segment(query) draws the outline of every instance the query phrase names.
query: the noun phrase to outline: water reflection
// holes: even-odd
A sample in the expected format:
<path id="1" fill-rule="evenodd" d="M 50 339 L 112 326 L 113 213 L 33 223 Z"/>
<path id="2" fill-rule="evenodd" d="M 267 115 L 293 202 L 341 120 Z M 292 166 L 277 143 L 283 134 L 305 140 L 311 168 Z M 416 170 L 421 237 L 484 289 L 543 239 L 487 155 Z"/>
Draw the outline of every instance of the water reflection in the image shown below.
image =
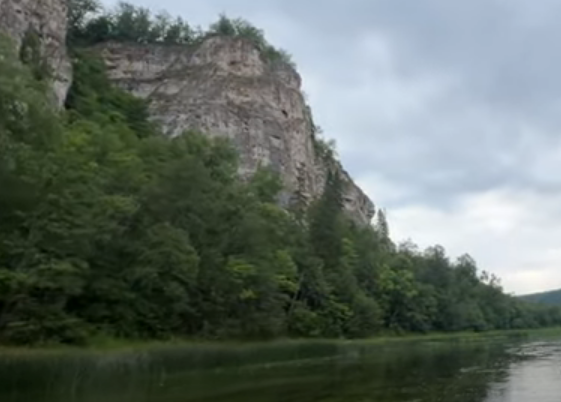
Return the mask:
<path id="1" fill-rule="evenodd" d="M 514 359 L 509 365 L 507 379 L 493 384 L 486 402 L 521 402 L 525 401 L 546 402 L 559 402 L 561 398 L 561 343 L 551 343 L 537 342 L 524 345 L 515 353 L 519 359 Z"/>
<path id="2" fill-rule="evenodd" d="M 360 402 L 397 401 L 419 401 L 482 402 L 488 394 L 490 384 L 494 381 L 498 381 L 506 375 L 505 369 L 508 363 L 504 348 L 487 346 L 475 347 L 453 347 L 440 345 L 431 347 L 426 345 L 422 347 L 399 349 L 387 349 L 374 354 L 366 354 L 359 360 L 337 359 L 328 364 L 260 371 L 251 374 L 240 371 L 235 375 L 231 373 L 206 379 L 222 386 L 219 392 L 202 383 L 197 387 L 198 395 L 189 400 L 220 401 L 242 400 L 250 402 L 289 401 L 301 402 L 314 401 L 356 401 Z M 186 400 L 179 397 L 172 401 Z M 246 388 L 242 389 L 242 384 L 246 384 Z"/>
<path id="3" fill-rule="evenodd" d="M 278 363 L 249 365 L 243 368 L 219 364 L 204 370 L 194 370 L 178 355 L 154 355 L 143 353 L 120 356 L 86 356 L 0 357 L 0 402 L 199 402 L 203 401 L 222 402 L 418 402 L 438 401 L 455 402 L 546 402 L 561 400 L 561 343 L 539 343 L 519 344 L 495 343 L 465 345 L 449 343 L 360 347 L 349 345 L 342 356 L 324 356 L 318 359 L 305 359 L 289 364 Z"/>

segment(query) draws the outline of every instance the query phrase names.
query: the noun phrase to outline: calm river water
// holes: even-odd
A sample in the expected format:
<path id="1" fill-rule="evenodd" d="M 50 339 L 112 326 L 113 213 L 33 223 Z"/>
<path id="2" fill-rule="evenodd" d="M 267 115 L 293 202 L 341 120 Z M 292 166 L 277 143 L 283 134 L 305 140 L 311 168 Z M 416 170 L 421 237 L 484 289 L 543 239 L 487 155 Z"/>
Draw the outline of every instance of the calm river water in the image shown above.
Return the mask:
<path id="1" fill-rule="evenodd" d="M 423 402 L 427 401 L 460 402 L 561 402 L 561 339 L 540 341 L 480 341 L 467 343 L 449 342 L 393 343 L 385 346 L 347 343 L 334 345 L 292 344 L 227 349 L 197 348 L 170 348 L 147 352 L 105 353 L 82 352 L 29 354 L 8 352 L 0 354 L 0 402 L 191 402 L 197 401 L 220 402 Z"/>

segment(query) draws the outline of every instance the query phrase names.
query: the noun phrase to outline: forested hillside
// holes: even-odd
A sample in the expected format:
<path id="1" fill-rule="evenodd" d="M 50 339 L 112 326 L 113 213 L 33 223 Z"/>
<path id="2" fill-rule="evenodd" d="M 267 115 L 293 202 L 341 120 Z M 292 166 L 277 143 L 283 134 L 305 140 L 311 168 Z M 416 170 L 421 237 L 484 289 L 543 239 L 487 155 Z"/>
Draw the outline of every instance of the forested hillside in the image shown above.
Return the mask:
<path id="1" fill-rule="evenodd" d="M 520 299 L 530 302 L 538 303 L 546 305 L 561 306 L 561 290 L 553 290 L 551 291 L 532 294 L 520 296 Z"/>
<path id="2" fill-rule="evenodd" d="M 47 342 L 83 343 L 96 334 L 141 339 L 179 337 L 217 339 L 260 339 L 278 337 L 366 337 L 384 333 L 530 328 L 561 324 L 561 309 L 527 303 L 504 293 L 497 278 L 479 269 L 468 254 L 452 261 L 439 245 L 420 251 L 412 244 L 395 245 L 391 240 L 384 212 L 378 211 L 374 226 L 358 227 L 342 214 L 341 183 L 336 171 L 330 172 L 324 195 L 308 209 L 296 204 L 291 210 L 283 210 L 274 203 L 281 183 L 270 171 L 261 170 L 248 182 L 238 181 L 236 154 L 227 142 L 190 131 L 173 139 L 161 136 L 157 127 L 148 121 L 147 104 L 110 85 L 102 63 L 86 45 L 110 37 L 116 40 L 167 40 L 180 44 L 192 30 L 185 22 L 171 24 L 131 6 L 123 6 L 116 12 L 85 19 L 95 3 L 83 1 L 73 1 L 71 47 L 74 63 L 74 81 L 64 111 L 54 111 L 45 94 L 45 78 L 49 73 L 34 53 L 32 40 L 16 55 L 8 41 L 2 40 L 0 63 L 0 341 L 23 344 Z M 211 34 L 240 35 L 240 25 L 258 39 L 260 32 L 247 23 L 233 22 L 223 17 L 211 30 Z M 275 57 L 289 57 L 262 41 L 262 50 Z M 155 38 L 139 37 L 139 25 Z"/>

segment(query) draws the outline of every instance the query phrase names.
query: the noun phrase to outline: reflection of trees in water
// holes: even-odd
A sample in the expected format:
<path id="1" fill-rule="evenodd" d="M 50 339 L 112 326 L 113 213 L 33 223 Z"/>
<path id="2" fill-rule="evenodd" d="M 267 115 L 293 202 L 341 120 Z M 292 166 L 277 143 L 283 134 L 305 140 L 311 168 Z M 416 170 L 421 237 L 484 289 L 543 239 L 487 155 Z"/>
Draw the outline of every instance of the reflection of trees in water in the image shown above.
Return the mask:
<path id="1" fill-rule="evenodd" d="M 62 395 L 71 402 L 96 401 L 101 397 L 104 402 L 186 402 L 197 401 L 220 402 L 347 402 L 421 401 L 484 402 L 491 384 L 505 379 L 511 355 L 503 345 L 463 345 L 448 342 L 442 343 L 411 345 L 398 344 L 386 345 L 349 344 L 344 357 L 302 361 L 289 364 L 259 364 L 237 369 L 231 365 L 227 368 L 212 368 L 202 371 L 189 371 L 189 367 L 180 364 L 170 355 L 171 362 L 131 358 L 120 361 L 80 361 L 67 365 L 67 375 L 59 377 L 48 370 L 48 359 L 39 364 L 30 361 L 10 367 L 19 370 L 18 378 L 26 379 L 27 388 L 21 386 L 17 393 L 7 395 L 0 390 L 0 400 L 7 402 L 29 401 L 32 391 L 32 384 L 36 383 L 35 391 L 42 393 L 41 400 L 48 400 L 46 394 L 52 393 L 51 400 L 60 402 Z M 0 363 L 0 375 L 8 372 L 2 372 Z"/>
<path id="2" fill-rule="evenodd" d="M 486 345 L 458 346 L 444 345 L 424 346 L 406 347 L 394 346 L 352 354 L 348 357 L 312 366 L 298 366 L 259 370 L 251 373 L 241 371 L 214 378 L 215 384 L 220 384 L 223 391 L 207 393 L 209 388 L 201 384 L 206 398 L 191 400 L 262 402 L 304 402 L 319 401 L 324 402 L 347 401 L 360 402 L 411 401 L 484 402 L 491 384 L 506 379 L 509 356 L 502 347 Z"/>
<path id="3" fill-rule="evenodd" d="M 505 377 L 508 359 L 502 348 L 488 346 L 452 347 L 448 345 L 436 345 L 429 350 L 426 345 L 415 349 L 406 348 L 399 350 L 389 350 L 378 355 L 376 359 L 370 359 L 357 362 L 354 367 L 349 365 L 346 370 L 339 370 L 340 376 L 331 377 L 331 387 L 334 391 L 333 400 L 347 400 L 350 396 L 357 397 L 359 401 L 431 401 L 436 400 L 466 402 L 482 402 L 486 397 L 490 384 Z M 325 376 L 327 382 L 330 376 Z"/>

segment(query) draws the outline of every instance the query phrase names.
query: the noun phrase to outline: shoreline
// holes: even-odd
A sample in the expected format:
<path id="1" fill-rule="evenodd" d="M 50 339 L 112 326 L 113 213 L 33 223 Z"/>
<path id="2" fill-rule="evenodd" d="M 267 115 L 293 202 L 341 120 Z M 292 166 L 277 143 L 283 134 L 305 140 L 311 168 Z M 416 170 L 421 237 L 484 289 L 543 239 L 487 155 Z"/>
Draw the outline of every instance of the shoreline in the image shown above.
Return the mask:
<path id="1" fill-rule="evenodd" d="M 94 338 L 86 345 L 49 344 L 21 346 L 9 345 L 0 345 L 0 354 L 41 354 L 92 353 L 149 352 L 173 348 L 188 349 L 212 349 L 217 351 L 240 350 L 252 347 L 263 348 L 272 348 L 280 346 L 330 345 L 335 346 L 355 345 L 359 346 L 390 345 L 404 343 L 447 342 L 473 342 L 506 338 L 533 337 L 561 337 L 561 327 L 515 330 L 499 330 L 476 332 L 451 332 L 447 333 L 435 332 L 424 334 L 416 334 L 382 335 L 370 338 L 355 339 L 303 338 L 282 338 L 270 340 L 215 340 L 193 339 L 145 340 L 136 340 L 112 338 Z"/>

